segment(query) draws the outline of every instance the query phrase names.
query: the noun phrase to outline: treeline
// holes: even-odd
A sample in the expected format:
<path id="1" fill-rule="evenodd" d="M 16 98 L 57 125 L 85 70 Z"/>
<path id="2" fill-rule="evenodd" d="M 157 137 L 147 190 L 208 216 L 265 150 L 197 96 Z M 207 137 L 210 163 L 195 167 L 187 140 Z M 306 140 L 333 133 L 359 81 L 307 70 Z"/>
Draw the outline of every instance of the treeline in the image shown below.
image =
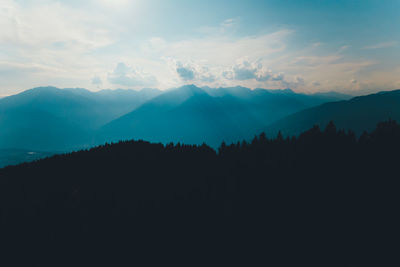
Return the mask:
<path id="1" fill-rule="evenodd" d="M 138 141 L 128 141 L 100 146 L 87 151 L 81 151 L 5 168 L 0 170 L 0 197 L 2 242 L 17 256 L 23 254 L 24 265 L 41 260 L 41 265 L 65 266 L 78 265 L 122 265 L 126 263 L 150 266 L 169 263 L 191 265 L 238 265 L 286 266 L 290 265 L 355 266 L 395 264 L 400 246 L 397 237 L 399 225 L 400 184 L 399 177 L 400 125 L 390 120 L 378 124 L 375 130 L 358 137 L 350 131 L 337 130 L 332 122 L 323 129 L 316 126 L 297 137 L 285 138 L 281 135 L 271 139 L 264 134 L 255 137 L 250 143 L 244 142 L 228 145 L 223 143 L 217 152 L 206 145 L 198 146 L 175 144 L 164 145 Z"/>

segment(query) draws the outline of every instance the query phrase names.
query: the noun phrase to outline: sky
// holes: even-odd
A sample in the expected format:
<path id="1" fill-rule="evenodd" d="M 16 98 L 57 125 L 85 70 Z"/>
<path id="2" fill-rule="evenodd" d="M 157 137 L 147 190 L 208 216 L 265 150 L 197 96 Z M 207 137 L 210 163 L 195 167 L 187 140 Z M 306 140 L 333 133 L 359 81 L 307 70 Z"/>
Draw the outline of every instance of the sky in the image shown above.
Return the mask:
<path id="1" fill-rule="evenodd" d="M 128 88 L 132 89 L 151 88 L 168 89 L 187 84 L 214 87 L 243 86 L 251 88 L 283 89 L 287 88 L 306 93 L 334 91 L 356 95 L 400 88 L 400 1 L 394 0 L 240 0 L 84 0 L 0 0 L 0 96 L 14 94 L 30 88 L 50 85 L 62 88 L 80 87 L 95 91 L 105 89 Z"/>

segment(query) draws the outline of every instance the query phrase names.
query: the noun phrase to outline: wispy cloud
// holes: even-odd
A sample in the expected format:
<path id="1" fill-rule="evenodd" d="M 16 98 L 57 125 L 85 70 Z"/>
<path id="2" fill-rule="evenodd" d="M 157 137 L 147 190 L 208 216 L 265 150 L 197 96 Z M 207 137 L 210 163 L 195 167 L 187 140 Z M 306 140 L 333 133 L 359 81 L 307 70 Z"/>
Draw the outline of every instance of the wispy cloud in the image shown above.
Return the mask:
<path id="1" fill-rule="evenodd" d="M 368 46 L 364 46 L 363 49 L 378 49 L 394 47 L 398 45 L 399 43 L 395 41 L 390 41 L 392 42 L 384 42 L 373 45 Z"/>
<path id="2" fill-rule="evenodd" d="M 239 22 L 239 18 L 230 18 L 228 19 L 227 19 L 221 23 L 221 27 L 226 28 L 234 26 L 238 24 Z"/>
<path id="3" fill-rule="evenodd" d="M 345 51 L 351 47 L 348 45 L 343 45 L 345 46 L 341 46 L 338 51 L 337 53 L 339 54 L 344 52 Z"/>

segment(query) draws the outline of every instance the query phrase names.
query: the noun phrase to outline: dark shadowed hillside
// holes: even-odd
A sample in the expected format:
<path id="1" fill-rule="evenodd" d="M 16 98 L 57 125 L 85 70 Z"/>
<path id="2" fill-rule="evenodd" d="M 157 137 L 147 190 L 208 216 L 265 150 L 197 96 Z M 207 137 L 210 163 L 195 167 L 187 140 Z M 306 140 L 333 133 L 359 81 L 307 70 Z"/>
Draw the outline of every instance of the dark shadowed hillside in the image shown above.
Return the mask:
<path id="1" fill-rule="evenodd" d="M 58 266 L 113 265 L 159 265 L 172 258 L 181 264 L 194 265 L 330 266 L 391 265 L 398 260 L 397 230 L 399 222 L 396 211 L 400 203 L 399 195 L 400 183 L 397 170 L 397 155 L 400 148 L 400 127 L 394 120 L 378 124 L 374 131 L 357 139 L 352 132 L 338 131 L 332 122 L 322 130 L 316 126 L 295 138 L 285 139 L 280 135 L 270 140 L 263 134 L 254 138 L 252 142 L 227 145 L 223 142 L 217 153 L 208 146 L 172 145 L 153 144 L 141 141 L 130 141 L 96 147 L 88 151 L 75 152 L 0 170 L 0 206 L 2 240 L 8 249 L 26 255 L 22 259 L 15 256 L 14 262 L 25 266 L 35 257 L 47 259 L 42 265 Z M 74 256 L 64 256 L 65 249 Z"/>
<path id="2" fill-rule="evenodd" d="M 315 125 L 326 125 L 330 120 L 334 121 L 338 128 L 345 129 L 350 129 L 354 131 L 359 135 L 365 130 L 371 131 L 379 121 L 390 119 L 400 120 L 400 89 L 395 91 L 385 92 L 364 96 L 356 97 L 349 100 L 323 104 L 319 106 L 304 110 L 288 116 L 272 124 L 264 130 L 268 133 L 274 135 L 280 131 L 285 135 L 296 135 L 309 128 Z"/>

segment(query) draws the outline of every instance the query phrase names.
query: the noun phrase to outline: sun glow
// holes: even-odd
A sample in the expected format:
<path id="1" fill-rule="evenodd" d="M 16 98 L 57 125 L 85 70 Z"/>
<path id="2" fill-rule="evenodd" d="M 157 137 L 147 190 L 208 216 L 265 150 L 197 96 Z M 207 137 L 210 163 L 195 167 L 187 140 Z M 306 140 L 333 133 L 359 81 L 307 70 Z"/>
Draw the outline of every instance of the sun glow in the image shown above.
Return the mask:
<path id="1" fill-rule="evenodd" d="M 137 1 L 135 0 L 100 0 L 99 2 L 106 7 L 113 8 L 125 8 L 129 6 L 131 6 Z"/>

